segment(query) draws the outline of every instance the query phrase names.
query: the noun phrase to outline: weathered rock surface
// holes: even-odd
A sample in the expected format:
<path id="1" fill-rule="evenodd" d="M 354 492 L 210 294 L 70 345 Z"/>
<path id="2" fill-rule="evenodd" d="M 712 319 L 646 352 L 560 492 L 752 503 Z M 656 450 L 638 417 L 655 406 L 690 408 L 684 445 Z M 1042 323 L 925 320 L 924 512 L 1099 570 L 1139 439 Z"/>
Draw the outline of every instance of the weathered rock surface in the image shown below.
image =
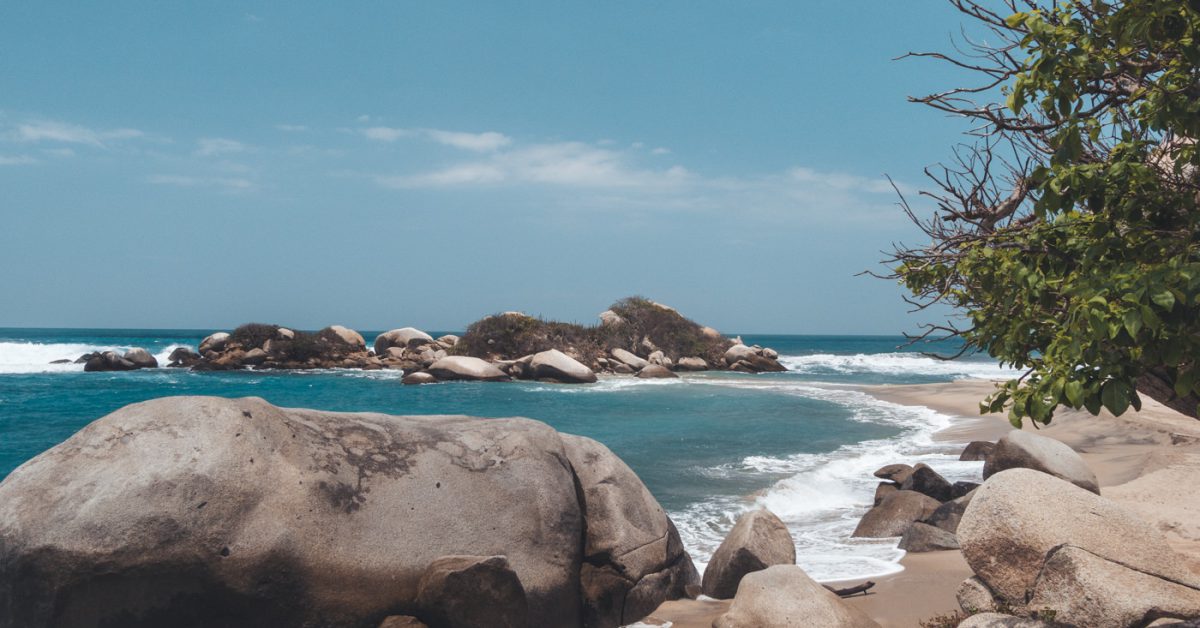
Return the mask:
<path id="1" fill-rule="evenodd" d="M 553 349 L 533 355 L 529 363 L 532 370 L 533 377 L 537 379 L 548 379 L 564 383 L 593 383 L 597 381 L 597 376 L 591 369 L 557 349 Z"/>
<path id="2" fill-rule="evenodd" d="M 602 446 L 587 447 L 588 462 L 576 461 L 579 442 L 533 420 L 336 413 L 277 408 L 261 400 L 179 397 L 133 404 L 87 426 L 73 437 L 17 468 L 0 486 L 0 624 L 32 627 L 70 624 L 66 618 L 85 617 L 90 625 L 155 626 L 369 626 L 398 611 L 422 618 L 417 602 L 423 576 L 432 562 L 449 555 L 492 556 L 502 550 L 526 594 L 529 625 L 580 625 L 591 600 L 624 600 L 622 622 L 638 619 L 629 609 L 640 609 L 675 595 L 695 572 L 668 519 L 633 473 Z M 632 588 L 583 579 L 580 572 L 594 561 L 624 574 L 640 574 Z"/>
<path id="3" fill-rule="evenodd" d="M 366 349 L 365 339 L 358 332 L 340 325 L 332 325 L 321 331 L 327 331 L 333 334 L 344 344 L 354 349 Z"/>
<path id="4" fill-rule="evenodd" d="M 385 618 L 379 625 L 378 628 L 428 628 L 427 624 L 412 616 L 400 615 L 394 615 Z"/>
<path id="5" fill-rule="evenodd" d="M 703 358 L 695 357 L 684 357 L 679 359 L 675 366 L 676 370 L 683 371 L 697 372 L 698 371 L 706 371 L 709 367 L 707 363 Z"/>
<path id="6" fill-rule="evenodd" d="M 401 384 L 411 385 L 430 384 L 437 383 L 439 380 L 428 372 L 421 371 L 406 374 L 401 380 Z"/>
<path id="7" fill-rule="evenodd" d="M 640 370 L 650 363 L 629 351 L 619 348 L 613 348 L 610 352 L 613 358 L 635 370 Z"/>
<path id="8" fill-rule="evenodd" d="M 173 367 L 185 367 L 193 365 L 201 359 L 201 355 L 187 347 L 177 347 L 168 355 L 168 366 Z"/>
<path id="9" fill-rule="evenodd" d="M 894 482 L 898 485 L 903 484 L 913 472 L 913 467 L 906 464 L 899 463 L 887 465 L 875 471 L 873 475 L 878 478 Z"/>
<path id="10" fill-rule="evenodd" d="M 931 515 L 940 504 L 931 497 L 912 491 L 900 490 L 885 497 L 879 505 L 874 507 L 865 514 L 852 535 L 854 537 L 879 538 L 901 536 L 913 522 L 922 520 Z"/>
<path id="11" fill-rule="evenodd" d="M 913 522 L 903 534 L 897 548 L 915 553 L 959 549 L 959 544 L 954 534 L 938 527 L 919 522 Z"/>
<path id="12" fill-rule="evenodd" d="M 728 599 L 734 596 L 742 579 L 746 574 L 764 569 L 773 565 L 795 565 L 796 555 L 794 542 L 785 524 L 774 514 L 766 510 L 758 509 L 742 515 L 715 552 L 704 573 L 702 587 L 704 594 L 717 599 Z"/>
<path id="13" fill-rule="evenodd" d="M 525 592 L 519 579 L 504 556 L 447 556 L 436 559 L 425 570 L 418 585 L 417 605 L 430 625 L 460 628 L 526 628 L 529 624 L 529 613 Z"/>
<path id="14" fill-rule="evenodd" d="M 88 372 L 125 371 L 135 370 L 139 368 L 136 364 L 113 351 L 106 351 L 104 352 L 98 352 L 82 356 L 85 365 L 84 370 Z"/>
<path id="15" fill-rule="evenodd" d="M 923 522 L 946 531 L 952 534 L 956 533 L 962 516 L 974 495 L 973 492 L 941 504 L 930 516 L 923 520 Z"/>
<path id="16" fill-rule="evenodd" d="M 1068 446 L 1054 439 L 1021 430 L 1012 430 L 997 442 L 993 451 L 988 457 L 983 470 L 983 475 L 986 479 L 997 473 L 1007 469 L 1022 468 L 1032 469 L 1055 476 L 1097 494 L 1100 492 L 1096 476 L 1079 455 Z"/>
<path id="17" fill-rule="evenodd" d="M 952 486 L 951 494 L 953 499 L 956 499 L 964 496 L 970 493 L 980 486 L 980 484 L 976 482 L 964 481 L 956 481 Z"/>
<path id="18" fill-rule="evenodd" d="M 662 379 L 679 378 L 676 374 L 664 366 L 653 364 L 649 364 L 640 370 L 637 375 L 638 378 L 655 379 Z"/>
<path id="19" fill-rule="evenodd" d="M 1143 625 L 1157 618 L 1200 619 L 1200 590 L 1132 569 L 1071 545 L 1063 545 L 1051 551 L 1034 586 L 1028 608 L 1055 611 L 1055 616 L 1073 624 L 1093 628 L 1123 628 Z"/>
<path id="20" fill-rule="evenodd" d="M 995 444 L 989 441 L 971 441 L 964 449 L 959 458 L 960 461 L 985 461 L 994 449 Z"/>
<path id="21" fill-rule="evenodd" d="M 699 575 L 685 550 L 675 527 L 661 507 L 630 468 L 601 443 L 584 437 L 562 434 L 565 452 L 583 493 L 587 520 L 581 579 L 584 624 L 598 626 L 613 626 L 632 622 L 650 613 L 664 601 L 687 596 L 687 588 L 699 585 Z"/>
<path id="22" fill-rule="evenodd" d="M 957 534 L 964 557 L 973 570 L 999 598 L 1019 604 L 1027 598 L 1049 552 L 1060 545 L 1068 544 L 1143 573 L 1193 587 L 1200 587 L 1200 579 L 1168 545 L 1161 533 L 1148 523 L 1132 515 L 1113 502 L 1045 473 L 1018 467 L 995 474 L 976 491 L 959 524 Z"/>
<path id="23" fill-rule="evenodd" d="M 405 327 L 385 332 L 376 337 L 373 347 L 376 354 L 382 354 L 390 348 L 395 347 L 402 349 L 414 348 L 422 344 L 435 343 L 434 339 L 427 333 L 412 327 Z"/>
<path id="24" fill-rule="evenodd" d="M 743 578 L 728 612 L 713 621 L 713 628 L 807 628 L 819 626 L 846 628 L 878 628 L 878 624 L 864 613 L 842 601 L 839 597 L 811 579 L 800 567 L 793 565 L 778 565 L 748 574 Z"/>
<path id="25" fill-rule="evenodd" d="M 881 482 L 877 485 L 873 501 L 873 506 L 878 506 L 887 496 L 900 490 L 896 484 L 889 482 Z"/>
<path id="26" fill-rule="evenodd" d="M 996 601 L 993 594 L 986 584 L 975 575 L 961 582 L 956 592 L 956 599 L 964 613 L 976 613 L 996 610 Z"/>
<path id="27" fill-rule="evenodd" d="M 727 364 L 732 366 L 739 361 L 747 359 L 758 355 L 753 349 L 743 344 L 735 344 L 725 351 L 724 358 Z"/>
<path id="28" fill-rule="evenodd" d="M 1053 628 L 1050 624 L 1037 620 L 996 613 L 981 613 L 969 617 L 959 624 L 957 628 Z"/>
<path id="29" fill-rule="evenodd" d="M 508 381 L 510 377 L 495 366 L 481 359 L 467 356 L 448 356 L 437 360 L 428 367 L 427 372 L 440 380 L 448 381 L 455 380 L 480 381 Z"/>
<path id="30" fill-rule="evenodd" d="M 157 359 L 146 350 L 142 348 L 132 348 L 123 355 L 124 360 L 131 362 L 138 368 L 157 368 L 159 365 Z"/>
<path id="31" fill-rule="evenodd" d="M 913 467 L 910 475 L 901 482 L 901 490 L 912 490 L 929 496 L 941 502 L 952 499 L 952 485 L 943 477 L 931 468 L 923 463 L 919 463 Z"/>
<path id="32" fill-rule="evenodd" d="M 230 338 L 230 334 L 226 332 L 217 332 L 208 336 L 202 340 L 198 348 L 199 353 L 203 355 L 211 351 L 222 351 Z"/>

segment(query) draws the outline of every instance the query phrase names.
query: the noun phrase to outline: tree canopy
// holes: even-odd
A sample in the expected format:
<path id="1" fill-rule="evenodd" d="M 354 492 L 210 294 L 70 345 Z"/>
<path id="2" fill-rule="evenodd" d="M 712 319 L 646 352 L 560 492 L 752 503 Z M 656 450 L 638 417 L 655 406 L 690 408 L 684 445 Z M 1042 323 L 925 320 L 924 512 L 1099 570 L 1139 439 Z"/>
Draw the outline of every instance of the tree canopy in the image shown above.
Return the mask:
<path id="1" fill-rule="evenodd" d="M 964 340 L 963 352 L 983 351 L 1022 373 L 981 404 L 984 412 L 1008 411 L 1011 422 L 1049 422 L 1058 406 L 1117 413 L 1141 406 L 1140 392 L 1196 417 L 1200 393 L 1200 159 L 1195 141 L 1200 135 L 1200 0 L 1060 1 L 1007 0 L 989 3 L 949 0 L 969 21 L 965 34 L 980 26 L 986 36 L 956 40 L 954 53 L 909 53 L 964 68 L 978 82 L 910 100 L 968 119 L 973 125 L 949 164 L 926 170 L 934 185 L 921 195 L 937 207 L 930 218 L 921 217 L 902 195 L 901 204 L 930 240 L 925 246 L 898 246 L 887 261 L 892 274 L 912 293 L 910 301 L 919 309 L 945 303 L 963 314 L 961 319 L 925 326 L 916 339 L 950 335 Z"/>

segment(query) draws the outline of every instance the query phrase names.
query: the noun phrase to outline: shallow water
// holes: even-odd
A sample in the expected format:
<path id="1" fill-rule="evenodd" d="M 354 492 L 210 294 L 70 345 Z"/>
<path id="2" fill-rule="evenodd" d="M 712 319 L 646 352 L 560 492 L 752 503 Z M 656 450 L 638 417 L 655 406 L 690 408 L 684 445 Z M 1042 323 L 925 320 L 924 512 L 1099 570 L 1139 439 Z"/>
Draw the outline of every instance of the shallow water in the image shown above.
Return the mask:
<path id="1" fill-rule="evenodd" d="M 400 414 L 464 414 L 487 417 L 524 416 L 544 421 L 561 431 L 592 437 L 604 443 L 628 463 L 670 513 L 700 568 L 740 513 L 757 505 L 766 506 L 787 522 L 797 542 L 798 562 L 819 579 L 859 577 L 898 571 L 895 540 L 853 540 L 848 536 L 871 500 L 876 482 L 870 472 L 887 463 L 927 461 L 951 480 L 977 477 L 980 463 L 958 463 L 957 448 L 933 442 L 931 435 L 949 419 L 928 409 L 896 406 L 852 389 L 851 385 L 948 381 L 956 378 L 1002 376 L 1005 372 L 986 360 L 945 363 L 895 348 L 903 339 L 886 337 L 746 336 L 746 341 L 776 348 L 791 372 L 757 375 L 714 373 L 687 375 L 677 380 L 604 379 L 595 385 L 573 386 L 523 382 L 505 384 L 455 383 L 419 386 L 400 386 L 400 372 L 335 370 L 311 372 L 190 372 L 171 368 L 119 373 L 83 373 L 81 365 L 47 365 L 49 361 L 99 349 L 143 346 L 163 360 L 176 345 L 195 347 L 207 331 L 0 330 L 0 476 L 64 439 L 89 422 L 127 404 L 166 395 L 261 396 L 275 405 Z"/>

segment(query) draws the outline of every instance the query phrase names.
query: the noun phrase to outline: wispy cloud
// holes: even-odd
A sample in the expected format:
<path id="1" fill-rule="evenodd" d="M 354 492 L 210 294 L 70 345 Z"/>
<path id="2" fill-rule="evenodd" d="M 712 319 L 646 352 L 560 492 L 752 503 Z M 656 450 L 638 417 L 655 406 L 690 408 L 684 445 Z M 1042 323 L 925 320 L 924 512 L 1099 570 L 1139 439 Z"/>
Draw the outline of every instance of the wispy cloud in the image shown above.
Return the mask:
<path id="1" fill-rule="evenodd" d="M 278 124 L 274 127 L 280 131 L 292 133 L 305 132 L 309 130 L 309 127 L 305 125 L 287 124 Z"/>
<path id="2" fill-rule="evenodd" d="M 470 133 L 428 129 L 423 132 L 431 139 L 437 143 L 475 152 L 491 152 L 512 144 L 512 139 L 503 134 L 496 132 Z"/>
<path id="3" fill-rule="evenodd" d="M 194 154 L 204 157 L 243 152 L 247 150 L 248 146 L 241 142 L 235 140 L 223 138 L 202 138 L 197 141 L 197 148 Z"/>
<path id="4" fill-rule="evenodd" d="M 0 166 L 30 165 L 40 163 L 37 159 L 27 155 L 0 155 Z"/>
<path id="5" fill-rule="evenodd" d="M 412 132 L 406 129 L 378 126 L 361 129 L 362 135 L 368 139 L 385 142 L 394 142 L 402 138 L 411 136 Z"/>
<path id="6" fill-rule="evenodd" d="M 255 183 L 245 178 L 229 177 L 202 177 L 183 175 L 154 175 L 146 179 L 152 184 L 182 187 L 201 187 L 214 188 L 226 191 L 248 191 L 257 188 Z"/>
<path id="7" fill-rule="evenodd" d="M 25 123 L 17 125 L 13 134 L 18 142 L 46 142 L 69 143 L 103 147 L 108 142 L 145 137 L 145 133 L 137 129 L 123 128 L 103 130 L 89 128 L 81 125 L 46 120 Z"/>

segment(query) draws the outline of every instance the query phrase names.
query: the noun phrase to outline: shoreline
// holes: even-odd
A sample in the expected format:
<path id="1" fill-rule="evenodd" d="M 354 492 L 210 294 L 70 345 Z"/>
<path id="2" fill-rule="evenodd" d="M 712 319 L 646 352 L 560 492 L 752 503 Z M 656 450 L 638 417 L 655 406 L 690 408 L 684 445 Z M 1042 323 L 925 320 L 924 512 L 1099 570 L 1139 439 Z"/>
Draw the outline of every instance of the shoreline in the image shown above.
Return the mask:
<path id="1" fill-rule="evenodd" d="M 1194 569 L 1200 570 L 1200 506 L 1190 491 L 1200 480 L 1200 422 L 1179 414 L 1146 397 L 1142 410 L 1115 417 L 1105 411 L 1094 417 L 1083 411 L 1059 410 L 1049 426 L 1039 427 L 1038 434 L 1059 440 L 1079 452 L 1098 477 L 1102 495 L 1147 520 L 1164 532 L 1172 548 L 1184 555 Z M 972 572 L 958 550 L 907 554 L 898 561 L 903 571 L 872 579 L 877 585 L 867 594 L 842 599 L 867 614 L 885 628 L 909 628 L 936 616 L 958 612 L 956 589 Z M 995 441 L 1013 428 L 1003 414 L 979 415 L 978 403 L 994 389 L 994 380 L 964 379 L 946 383 L 906 385 L 881 385 L 852 387 L 885 402 L 929 408 L 952 419 L 951 424 L 933 434 L 937 442 L 963 444 L 976 440 Z M 663 625 L 670 621 L 673 628 L 708 628 L 714 619 L 727 610 L 730 600 L 681 600 L 665 604 L 643 621 L 648 625 Z M 826 582 L 842 586 L 861 583 L 863 579 Z"/>

